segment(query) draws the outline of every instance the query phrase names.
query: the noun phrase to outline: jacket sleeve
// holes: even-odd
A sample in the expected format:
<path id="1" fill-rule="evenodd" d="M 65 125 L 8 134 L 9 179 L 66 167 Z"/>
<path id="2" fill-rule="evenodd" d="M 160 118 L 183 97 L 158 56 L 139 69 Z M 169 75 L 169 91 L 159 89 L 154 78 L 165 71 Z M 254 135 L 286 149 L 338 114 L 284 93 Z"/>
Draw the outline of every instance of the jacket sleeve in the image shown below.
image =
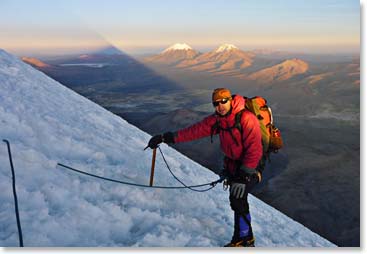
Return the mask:
<path id="1" fill-rule="evenodd" d="M 198 139 L 212 135 L 211 134 L 211 130 L 213 125 L 215 124 L 216 120 L 214 115 L 210 115 L 201 121 L 186 128 L 177 131 L 175 137 L 175 143 L 184 142 L 186 142 Z"/>
<path id="2" fill-rule="evenodd" d="M 255 115 L 246 110 L 242 116 L 241 123 L 242 124 L 243 150 L 244 155 L 242 159 L 242 166 L 246 169 L 256 169 L 257 166 L 263 154 L 262 139 L 260 125 Z"/>

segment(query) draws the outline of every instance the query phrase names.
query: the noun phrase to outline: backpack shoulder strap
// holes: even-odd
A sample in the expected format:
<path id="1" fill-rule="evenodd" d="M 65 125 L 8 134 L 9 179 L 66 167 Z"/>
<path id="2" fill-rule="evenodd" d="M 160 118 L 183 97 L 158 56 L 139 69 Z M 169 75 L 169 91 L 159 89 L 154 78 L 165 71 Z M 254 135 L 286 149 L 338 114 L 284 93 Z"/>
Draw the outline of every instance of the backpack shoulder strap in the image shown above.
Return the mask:
<path id="1" fill-rule="evenodd" d="M 235 116 L 235 121 L 234 128 L 237 128 L 240 132 L 242 137 L 242 129 L 241 120 L 243 113 L 246 109 L 247 108 L 243 108 L 242 110 L 238 112 Z"/>
<path id="2" fill-rule="evenodd" d="M 211 130 L 211 143 L 213 143 L 213 136 L 216 131 L 224 130 L 225 131 L 229 131 L 233 139 L 237 145 L 239 145 L 238 142 L 234 136 L 232 132 L 233 127 L 234 128 L 237 128 L 239 131 L 241 135 L 241 141 L 243 138 L 241 120 L 242 116 L 244 111 L 248 109 L 244 108 L 237 113 L 236 112 L 235 118 L 235 122 L 233 126 L 229 128 L 223 129 L 220 125 L 218 118 L 217 118 L 215 123 L 212 125 Z"/>

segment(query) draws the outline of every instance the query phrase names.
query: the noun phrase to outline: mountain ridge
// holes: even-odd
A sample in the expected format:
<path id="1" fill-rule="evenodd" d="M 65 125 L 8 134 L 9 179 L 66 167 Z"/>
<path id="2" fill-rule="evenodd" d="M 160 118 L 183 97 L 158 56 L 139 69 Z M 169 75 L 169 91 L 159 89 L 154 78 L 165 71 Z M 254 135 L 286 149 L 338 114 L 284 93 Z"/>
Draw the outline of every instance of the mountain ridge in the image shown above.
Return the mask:
<path id="1" fill-rule="evenodd" d="M 288 59 L 278 64 L 261 70 L 253 73 L 246 77 L 247 79 L 259 81 L 263 83 L 278 81 L 282 81 L 287 80 L 295 76 L 306 73 L 309 68 L 309 64 L 301 59 L 293 58 L 295 59 Z"/>
<path id="2" fill-rule="evenodd" d="M 209 52 L 201 53 L 196 51 L 186 44 L 185 50 L 178 48 L 174 49 L 176 44 L 158 54 L 145 59 L 145 62 L 154 64 L 169 65 L 170 67 L 199 72 L 206 72 L 215 75 L 223 75 L 243 79 L 254 80 L 258 82 L 263 83 L 279 81 L 283 81 L 304 73 L 309 69 L 309 64 L 305 61 L 297 58 L 283 60 L 283 62 L 272 66 L 264 67 L 260 70 L 250 73 L 246 69 L 252 66 L 256 60 L 257 51 L 243 51 L 234 45 L 232 44 L 223 44 Z M 267 54 L 273 52 L 263 50 L 258 52 L 262 54 L 265 53 Z"/>
<path id="3" fill-rule="evenodd" d="M 51 66 L 51 65 L 48 64 L 44 62 L 39 59 L 32 57 L 21 57 L 22 61 L 36 67 L 41 68 L 47 68 Z"/>

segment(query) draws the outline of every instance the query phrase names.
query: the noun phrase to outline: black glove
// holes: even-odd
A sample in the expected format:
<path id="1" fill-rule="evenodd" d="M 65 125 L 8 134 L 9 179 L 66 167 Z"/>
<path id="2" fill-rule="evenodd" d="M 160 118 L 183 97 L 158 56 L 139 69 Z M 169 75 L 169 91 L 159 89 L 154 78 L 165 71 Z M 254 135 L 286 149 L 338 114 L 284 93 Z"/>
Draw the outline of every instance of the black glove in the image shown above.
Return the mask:
<path id="1" fill-rule="evenodd" d="M 251 192 L 251 191 L 255 186 L 255 185 L 261 181 L 261 174 L 259 171 L 241 166 L 236 172 L 235 178 L 231 179 L 230 188 L 230 195 L 237 199 L 242 198 L 244 197 L 246 193 Z"/>
<path id="2" fill-rule="evenodd" d="M 148 146 L 146 146 L 152 149 L 153 149 L 157 148 L 160 143 L 164 142 L 168 144 L 169 143 L 174 143 L 174 133 L 170 132 L 167 132 L 162 135 L 161 134 L 153 136 L 149 141 Z"/>
<path id="3" fill-rule="evenodd" d="M 152 148 L 150 149 L 154 149 L 157 148 L 160 143 L 162 143 L 163 139 L 162 140 L 163 136 L 160 134 L 158 135 L 153 136 L 151 139 L 150 139 L 147 147 Z"/>
<path id="4" fill-rule="evenodd" d="M 237 199 L 243 198 L 246 192 L 246 185 L 245 183 L 241 183 L 235 182 L 230 185 L 230 195 L 236 198 Z"/>
<path id="5" fill-rule="evenodd" d="M 238 199 L 242 199 L 246 194 L 246 193 L 250 191 L 257 182 L 257 180 L 253 178 L 253 176 L 257 175 L 252 173 L 253 170 L 255 173 L 255 170 L 247 169 L 247 167 L 244 171 L 241 166 L 236 172 L 235 176 L 232 180 L 231 178 L 230 187 L 230 195 L 235 198 Z"/>
<path id="6" fill-rule="evenodd" d="M 259 183 L 261 180 L 262 175 L 261 172 L 255 169 L 252 169 L 242 166 L 237 170 L 236 175 L 236 182 L 247 183 L 251 182 L 254 183 Z"/>

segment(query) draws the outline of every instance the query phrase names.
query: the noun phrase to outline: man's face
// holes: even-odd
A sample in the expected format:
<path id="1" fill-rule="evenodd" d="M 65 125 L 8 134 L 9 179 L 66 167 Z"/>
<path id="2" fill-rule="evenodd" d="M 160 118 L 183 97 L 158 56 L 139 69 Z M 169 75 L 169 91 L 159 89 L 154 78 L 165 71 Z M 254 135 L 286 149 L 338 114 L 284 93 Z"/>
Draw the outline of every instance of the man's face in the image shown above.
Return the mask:
<path id="1" fill-rule="evenodd" d="M 217 113 L 222 116 L 226 115 L 230 110 L 231 108 L 231 101 L 228 99 L 221 99 L 214 102 L 213 101 L 213 106 L 214 106 Z"/>

